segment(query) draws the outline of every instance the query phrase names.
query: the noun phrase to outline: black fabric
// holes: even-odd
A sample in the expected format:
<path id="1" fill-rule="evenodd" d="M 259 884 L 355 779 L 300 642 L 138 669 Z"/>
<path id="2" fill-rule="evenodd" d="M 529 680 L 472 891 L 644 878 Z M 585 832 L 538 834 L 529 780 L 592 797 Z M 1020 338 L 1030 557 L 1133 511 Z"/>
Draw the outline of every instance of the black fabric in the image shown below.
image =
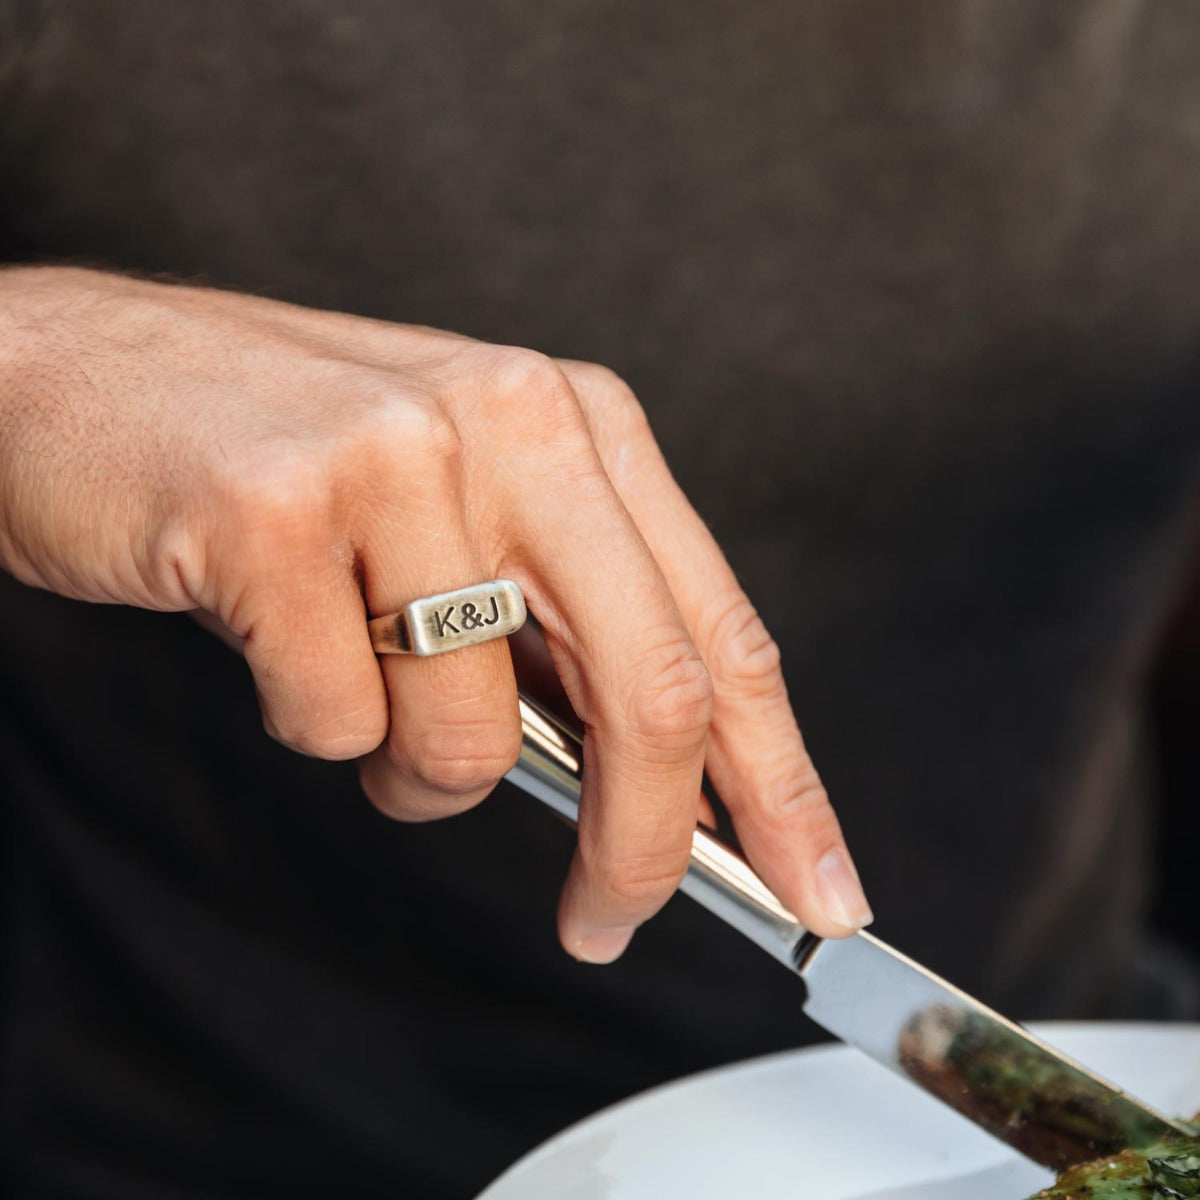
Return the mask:
<path id="1" fill-rule="evenodd" d="M 1200 16 L 1190 4 L 619 2 L 161 4 L 5 1 L 0 6 L 0 244 L 13 262 L 61 258 L 211 281 L 306 303 L 444 327 L 614 366 L 639 392 L 670 461 L 781 642 L 796 709 L 856 851 L 884 936 L 1019 1016 L 1118 1014 L 1145 905 L 1148 792 L 1138 758 L 1143 666 L 1177 587 L 1200 446 L 1196 351 L 1200 343 Z M 469 816 L 420 828 L 390 825 L 359 797 L 352 768 L 295 758 L 264 737 L 245 666 L 185 618 L 84 606 L 0 582 L 0 785 L 5 806 L 3 1100 L 5 1194 L 24 1197 L 468 1196 L 531 1144 L 594 1108 L 658 1080 L 813 1038 L 788 975 L 682 900 L 640 933 L 625 962 L 604 971 L 572 964 L 555 945 L 553 911 L 570 835 L 532 802 L 505 789 Z"/>

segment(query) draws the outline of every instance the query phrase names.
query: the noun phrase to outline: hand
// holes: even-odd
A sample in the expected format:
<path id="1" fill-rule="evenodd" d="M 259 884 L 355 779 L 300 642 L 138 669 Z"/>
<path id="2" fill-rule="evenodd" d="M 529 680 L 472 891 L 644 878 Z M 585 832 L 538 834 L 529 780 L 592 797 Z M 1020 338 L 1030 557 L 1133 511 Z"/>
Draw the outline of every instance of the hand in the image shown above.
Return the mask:
<path id="1" fill-rule="evenodd" d="M 499 576 L 517 581 L 542 628 L 559 677 L 587 732 L 578 849 L 562 894 L 558 927 L 566 949 L 585 961 L 611 961 L 675 889 L 687 865 L 704 766 L 731 812 L 747 855 L 780 897 L 818 934 L 837 937 L 870 918 L 830 805 L 804 748 L 786 697 L 777 651 L 710 535 L 673 480 L 630 390 L 606 369 L 450 335 L 231 294 L 65 269 L 27 268 L 0 272 L 0 562 L 23 580 L 75 597 L 169 610 L 204 609 L 242 643 L 270 734 L 299 751 L 332 759 L 360 757 L 363 789 L 384 813 L 409 821 L 447 816 L 481 801 L 518 757 L 520 730 L 509 646 L 501 640 L 433 658 L 375 657 L 365 622 L 414 598 Z"/>

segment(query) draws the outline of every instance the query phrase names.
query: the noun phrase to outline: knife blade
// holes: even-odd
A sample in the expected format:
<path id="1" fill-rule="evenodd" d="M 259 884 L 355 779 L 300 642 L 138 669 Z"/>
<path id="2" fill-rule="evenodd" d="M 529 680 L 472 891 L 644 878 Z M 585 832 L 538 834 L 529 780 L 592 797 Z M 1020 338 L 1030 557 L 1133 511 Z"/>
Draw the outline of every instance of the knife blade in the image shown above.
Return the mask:
<path id="1" fill-rule="evenodd" d="M 1056 1170 L 1121 1150 L 1192 1135 L 1183 1124 L 1169 1120 L 872 935 L 862 931 L 844 939 L 817 939 L 793 916 L 740 856 L 699 827 L 695 832 L 689 869 L 679 889 L 750 939 L 796 975 L 804 986 L 803 1011 L 818 1024 L 931 1094 L 1030 1159 Z M 522 693 L 520 703 L 524 737 L 520 759 L 507 778 L 573 823 L 577 820 L 583 761 L 581 734 Z"/>

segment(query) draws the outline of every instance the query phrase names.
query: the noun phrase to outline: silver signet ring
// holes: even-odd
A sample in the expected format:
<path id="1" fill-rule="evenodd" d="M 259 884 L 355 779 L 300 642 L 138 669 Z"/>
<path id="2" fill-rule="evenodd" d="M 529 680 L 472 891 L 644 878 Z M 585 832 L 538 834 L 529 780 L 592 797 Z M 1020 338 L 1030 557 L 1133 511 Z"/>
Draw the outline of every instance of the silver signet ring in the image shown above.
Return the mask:
<path id="1" fill-rule="evenodd" d="M 518 630 L 525 622 L 527 611 L 523 595 L 516 582 L 500 579 L 415 600 L 398 612 L 371 619 L 368 624 L 372 645 L 377 653 L 424 655 L 437 655 L 505 636 Z"/>

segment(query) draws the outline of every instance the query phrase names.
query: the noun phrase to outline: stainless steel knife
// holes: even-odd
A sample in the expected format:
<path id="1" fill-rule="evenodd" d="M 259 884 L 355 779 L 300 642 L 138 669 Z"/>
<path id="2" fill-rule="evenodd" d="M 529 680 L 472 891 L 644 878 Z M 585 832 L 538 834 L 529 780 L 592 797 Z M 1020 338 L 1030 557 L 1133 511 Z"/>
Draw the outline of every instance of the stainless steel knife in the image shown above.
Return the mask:
<path id="1" fill-rule="evenodd" d="M 807 992 L 802 1010 L 825 1029 L 928 1091 L 1029 1158 L 1054 1169 L 1135 1147 L 1190 1134 L 1184 1126 L 1161 1116 L 865 931 L 840 940 L 816 938 L 785 908 L 742 858 L 702 829 L 697 829 L 682 891 L 750 939 L 800 978 Z M 580 735 L 524 695 L 520 701 L 524 738 L 520 761 L 507 778 L 572 822 L 577 819 L 583 758 Z"/>

